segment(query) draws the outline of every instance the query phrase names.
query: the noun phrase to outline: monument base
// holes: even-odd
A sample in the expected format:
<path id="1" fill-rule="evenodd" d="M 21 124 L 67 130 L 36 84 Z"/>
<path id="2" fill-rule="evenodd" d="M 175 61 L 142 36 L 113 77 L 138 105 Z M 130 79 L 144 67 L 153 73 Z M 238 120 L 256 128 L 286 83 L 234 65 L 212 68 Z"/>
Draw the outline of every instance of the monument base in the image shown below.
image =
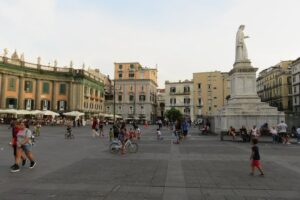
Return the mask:
<path id="1" fill-rule="evenodd" d="M 220 133 L 228 130 L 230 126 L 231 126 L 238 130 L 244 125 L 248 131 L 255 125 L 259 127 L 265 123 L 269 123 L 269 126 L 277 125 L 280 121 L 284 121 L 285 116 L 283 112 L 279 112 L 276 108 L 269 106 L 267 103 L 261 102 L 259 98 L 245 99 L 234 99 L 227 104 L 229 105 L 224 106 L 214 117 L 214 121 L 213 128 L 215 133 Z"/>
<path id="2" fill-rule="evenodd" d="M 212 130 L 216 133 L 220 133 L 228 130 L 230 126 L 234 127 L 237 131 L 244 125 L 249 131 L 255 124 L 258 128 L 265 123 L 267 123 L 271 126 L 276 125 L 285 118 L 284 113 L 277 110 L 277 108 L 269 106 L 269 104 L 261 101 L 257 94 L 256 89 L 256 74 L 257 68 L 253 68 L 250 61 L 247 60 L 243 62 L 236 62 L 233 69 L 229 72 L 231 81 L 231 95 L 227 105 L 224 106 L 219 112 L 215 114 L 212 126 Z"/>

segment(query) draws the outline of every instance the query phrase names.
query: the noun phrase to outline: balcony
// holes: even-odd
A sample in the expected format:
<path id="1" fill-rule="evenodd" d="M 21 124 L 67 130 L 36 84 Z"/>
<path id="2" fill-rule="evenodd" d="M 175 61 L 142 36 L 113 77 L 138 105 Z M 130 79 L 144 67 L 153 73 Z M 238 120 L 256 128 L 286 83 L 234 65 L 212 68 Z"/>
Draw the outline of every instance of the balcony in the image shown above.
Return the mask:
<path id="1" fill-rule="evenodd" d="M 189 92 L 185 92 L 180 91 L 176 92 L 169 92 L 170 95 L 190 95 L 191 94 L 190 90 Z"/>

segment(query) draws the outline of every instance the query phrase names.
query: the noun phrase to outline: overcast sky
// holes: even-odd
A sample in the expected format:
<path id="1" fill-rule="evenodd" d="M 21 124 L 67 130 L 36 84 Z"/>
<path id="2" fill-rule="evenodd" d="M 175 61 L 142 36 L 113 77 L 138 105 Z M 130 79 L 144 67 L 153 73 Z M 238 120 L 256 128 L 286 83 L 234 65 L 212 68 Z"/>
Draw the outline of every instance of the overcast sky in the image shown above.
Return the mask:
<path id="1" fill-rule="evenodd" d="M 276 64 L 282 60 L 293 60 L 300 56 L 300 28 L 299 24 L 300 14 L 300 1 L 296 0 L 0 0 L 0 43 L 1 55 L 4 48 L 8 48 L 10 55 L 16 48 L 19 54 L 24 52 L 26 61 L 36 62 L 36 58 L 40 55 L 44 64 L 53 63 L 56 58 L 60 66 L 68 65 L 72 59 L 75 66 L 81 66 L 83 62 L 88 66 L 99 68 L 102 73 L 113 76 L 113 62 L 140 62 L 143 66 L 152 67 L 158 66 L 158 76 L 159 86 L 163 88 L 165 80 L 173 81 L 191 79 L 193 72 L 198 72 L 219 70 L 225 72 L 231 69 L 234 61 L 235 45 L 235 35 L 240 24 L 246 24 L 245 33 L 251 37 L 246 41 L 248 53 L 253 65 L 261 70 Z"/>

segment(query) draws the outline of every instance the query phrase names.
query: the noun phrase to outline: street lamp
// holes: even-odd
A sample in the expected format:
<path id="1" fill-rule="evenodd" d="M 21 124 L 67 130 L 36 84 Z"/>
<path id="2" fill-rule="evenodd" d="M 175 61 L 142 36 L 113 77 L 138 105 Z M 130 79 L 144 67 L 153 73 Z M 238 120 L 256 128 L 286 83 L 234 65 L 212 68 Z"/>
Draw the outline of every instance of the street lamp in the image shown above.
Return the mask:
<path id="1" fill-rule="evenodd" d="M 113 99 L 113 121 L 115 124 L 115 119 L 116 105 L 116 99 L 115 101 L 116 97 L 115 94 L 116 96 L 116 82 L 114 78 L 114 84 Z"/>

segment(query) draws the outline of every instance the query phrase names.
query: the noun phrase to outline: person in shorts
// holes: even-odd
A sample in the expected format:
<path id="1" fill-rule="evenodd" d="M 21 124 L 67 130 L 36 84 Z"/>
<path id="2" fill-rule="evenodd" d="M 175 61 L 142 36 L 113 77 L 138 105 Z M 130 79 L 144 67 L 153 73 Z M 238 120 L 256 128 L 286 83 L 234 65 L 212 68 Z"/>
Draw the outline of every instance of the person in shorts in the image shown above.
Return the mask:
<path id="1" fill-rule="evenodd" d="M 20 164 L 23 152 L 25 152 L 26 156 L 30 161 L 30 166 L 29 168 L 31 169 L 35 167 L 36 163 L 33 157 L 33 155 L 31 151 L 32 144 L 31 143 L 31 139 L 32 133 L 30 129 L 28 127 L 27 129 L 25 125 L 22 121 L 22 123 L 20 123 L 20 129 L 17 134 L 17 147 L 16 154 L 15 163 L 11 168 L 11 172 L 16 172 L 20 171 L 20 169 L 19 164 Z"/>
<path id="2" fill-rule="evenodd" d="M 258 139 L 253 137 L 252 142 L 253 145 L 251 149 L 252 151 L 250 158 L 251 162 L 251 171 L 250 175 L 254 176 L 255 168 L 257 168 L 260 172 L 260 176 L 264 176 L 264 172 L 262 170 L 260 162 L 260 155 L 258 145 L 257 147 Z"/>
<path id="3" fill-rule="evenodd" d="M 158 128 L 156 132 L 157 136 L 157 140 L 162 140 L 162 134 L 160 130 L 160 128 Z"/>
<path id="4" fill-rule="evenodd" d="M 286 123 L 283 122 L 285 121 L 280 121 L 282 122 L 277 125 L 278 133 L 279 137 L 283 138 L 282 139 L 282 143 L 286 144 L 290 144 L 289 141 L 289 137 L 287 133 L 287 129 L 288 127 Z"/>

